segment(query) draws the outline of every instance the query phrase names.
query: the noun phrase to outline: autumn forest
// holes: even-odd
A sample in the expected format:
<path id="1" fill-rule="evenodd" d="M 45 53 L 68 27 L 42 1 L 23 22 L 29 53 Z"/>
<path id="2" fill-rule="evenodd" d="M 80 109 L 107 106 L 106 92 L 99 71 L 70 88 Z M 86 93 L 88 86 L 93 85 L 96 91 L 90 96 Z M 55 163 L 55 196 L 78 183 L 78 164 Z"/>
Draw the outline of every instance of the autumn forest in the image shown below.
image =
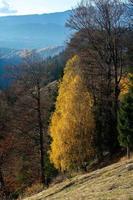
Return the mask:
<path id="1" fill-rule="evenodd" d="M 85 173 L 101 163 L 107 158 L 111 161 L 114 157 L 125 156 L 127 160 L 131 158 L 133 150 L 133 60 L 132 52 L 133 50 L 133 26 L 132 21 L 133 1 L 131 0 L 125 3 L 120 0 L 93 0 L 91 1 L 83 1 L 76 6 L 72 11 L 66 23 L 66 27 L 71 30 L 72 34 L 66 43 L 66 47 L 60 54 L 44 59 L 34 51 L 30 52 L 26 52 L 23 62 L 17 65 L 8 66 L 6 76 L 10 81 L 9 86 L 0 90 L 0 200 L 14 200 L 24 196 L 31 195 L 33 191 L 39 192 L 48 187 L 56 181 L 80 172 Z"/>

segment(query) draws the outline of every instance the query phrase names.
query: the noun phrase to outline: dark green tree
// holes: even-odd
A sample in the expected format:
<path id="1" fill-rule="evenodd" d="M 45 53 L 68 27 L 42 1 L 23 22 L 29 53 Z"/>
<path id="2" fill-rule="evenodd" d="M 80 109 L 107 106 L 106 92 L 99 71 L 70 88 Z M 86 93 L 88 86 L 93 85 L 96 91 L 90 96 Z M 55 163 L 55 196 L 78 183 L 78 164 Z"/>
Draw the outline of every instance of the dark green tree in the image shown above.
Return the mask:
<path id="1" fill-rule="evenodd" d="M 129 91 L 125 96 L 121 104 L 118 114 L 118 126 L 119 138 L 120 145 L 127 148 L 127 157 L 130 158 L 130 151 L 133 147 L 133 77 L 131 77 L 131 85 L 129 89 Z"/>

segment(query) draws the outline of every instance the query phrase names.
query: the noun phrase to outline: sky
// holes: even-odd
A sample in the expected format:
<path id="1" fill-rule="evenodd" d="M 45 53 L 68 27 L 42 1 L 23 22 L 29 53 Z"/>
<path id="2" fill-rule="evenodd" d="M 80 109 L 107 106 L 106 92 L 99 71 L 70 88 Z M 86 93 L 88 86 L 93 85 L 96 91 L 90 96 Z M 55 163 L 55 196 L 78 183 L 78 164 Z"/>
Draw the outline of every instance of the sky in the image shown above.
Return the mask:
<path id="1" fill-rule="evenodd" d="M 15 15 L 35 14 L 48 13 L 63 11 L 70 9 L 76 6 L 79 1 L 80 0 L 0 0 L 0 16 Z"/>

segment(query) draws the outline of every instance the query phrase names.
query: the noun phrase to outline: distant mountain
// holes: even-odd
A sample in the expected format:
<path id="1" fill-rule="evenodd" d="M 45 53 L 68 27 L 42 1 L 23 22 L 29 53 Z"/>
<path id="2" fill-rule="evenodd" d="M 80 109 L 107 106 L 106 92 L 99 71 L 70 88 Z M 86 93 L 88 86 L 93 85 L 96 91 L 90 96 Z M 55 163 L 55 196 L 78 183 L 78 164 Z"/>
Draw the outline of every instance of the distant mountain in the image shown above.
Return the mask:
<path id="1" fill-rule="evenodd" d="M 10 64 L 12 62 L 8 62 L 8 60 L 20 60 L 23 59 L 28 52 L 31 53 L 33 52 L 37 54 L 44 59 L 48 57 L 52 57 L 59 54 L 61 52 L 66 48 L 63 46 L 54 46 L 56 47 L 51 47 L 39 49 L 25 49 L 19 50 L 7 48 L 0 48 L 0 61 L 5 60 Z M 13 65 L 14 64 L 17 62 L 15 61 L 16 62 L 13 61 Z M 1 62 L 0 65 L 1 67 Z"/>
<path id="2" fill-rule="evenodd" d="M 18 16 L 14 16 L 0 17 L 0 47 L 16 49 L 27 49 L 40 48 L 52 46 L 57 46 L 64 45 L 64 43 L 67 39 L 69 35 L 69 31 L 65 26 L 65 24 L 70 15 L 70 11 L 67 11 L 63 12 L 49 14 L 35 15 Z"/>
<path id="3" fill-rule="evenodd" d="M 23 58 L 24 58 L 27 52 L 30 53 L 33 51 L 39 55 L 42 59 L 45 59 L 49 57 L 55 57 L 53 56 L 57 55 L 62 52 L 65 48 L 64 46 L 58 46 L 56 47 L 46 48 L 30 50 L 24 49 L 20 50 L 5 48 L 0 48 L 0 88 L 6 87 L 8 85 L 8 81 L 7 80 L 4 76 L 6 72 L 6 67 L 14 65 L 16 65 L 23 62 Z"/>

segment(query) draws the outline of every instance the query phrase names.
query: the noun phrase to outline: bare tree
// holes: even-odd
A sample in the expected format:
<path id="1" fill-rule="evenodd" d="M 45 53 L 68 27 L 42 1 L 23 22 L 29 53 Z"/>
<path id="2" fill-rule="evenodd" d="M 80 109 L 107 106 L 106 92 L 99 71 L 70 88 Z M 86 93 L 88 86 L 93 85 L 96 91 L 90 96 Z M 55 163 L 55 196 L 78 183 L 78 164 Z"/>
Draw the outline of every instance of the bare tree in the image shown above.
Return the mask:
<path id="1" fill-rule="evenodd" d="M 38 123 L 38 129 L 40 140 L 40 156 L 41 174 L 41 180 L 44 185 L 46 182 L 45 171 L 44 158 L 45 160 L 44 145 L 44 132 L 42 115 L 41 106 L 41 88 L 44 77 L 46 80 L 46 74 L 44 71 L 43 61 L 39 58 L 39 56 L 33 53 L 31 55 L 27 55 L 24 61 L 25 63 L 23 70 L 24 73 L 22 73 L 23 75 L 23 80 L 25 81 L 26 87 L 28 87 L 30 92 L 32 96 L 36 102 L 37 119 Z"/>
<path id="2" fill-rule="evenodd" d="M 32 101 L 28 100 L 31 102 L 31 105 L 27 104 L 32 107 L 31 108 L 32 112 L 34 109 L 34 113 L 36 113 L 35 117 L 33 117 L 37 119 L 32 119 L 31 122 L 36 120 L 36 126 L 35 130 L 39 136 L 40 156 L 41 176 L 41 181 L 44 185 L 46 183 L 45 170 L 45 166 L 44 162 L 45 158 L 44 137 L 44 129 L 42 107 L 42 102 L 41 89 L 45 84 L 47 77 L 44 67 L 43 60 L 34 51 L 32 52 L 26 51 L 24 57 L 22 66 L 18 66 L 18 70 L 14 70 L 13 68 L 13 72 L 17 72 L 15 76 L 13 75 L 17 81 L 18 87 L 21 91 L 18 91 L 18 98 L 23 98 L 24 101 L 24 95 L 25 97 L 28 96 L 32 99 Z M 23 102 L 24 105 L 27 102 Z M 32 127 L 28 127 L 33 130 Z M 29 99 L 27 98 L 25 98 L 25 99 Z"/>

